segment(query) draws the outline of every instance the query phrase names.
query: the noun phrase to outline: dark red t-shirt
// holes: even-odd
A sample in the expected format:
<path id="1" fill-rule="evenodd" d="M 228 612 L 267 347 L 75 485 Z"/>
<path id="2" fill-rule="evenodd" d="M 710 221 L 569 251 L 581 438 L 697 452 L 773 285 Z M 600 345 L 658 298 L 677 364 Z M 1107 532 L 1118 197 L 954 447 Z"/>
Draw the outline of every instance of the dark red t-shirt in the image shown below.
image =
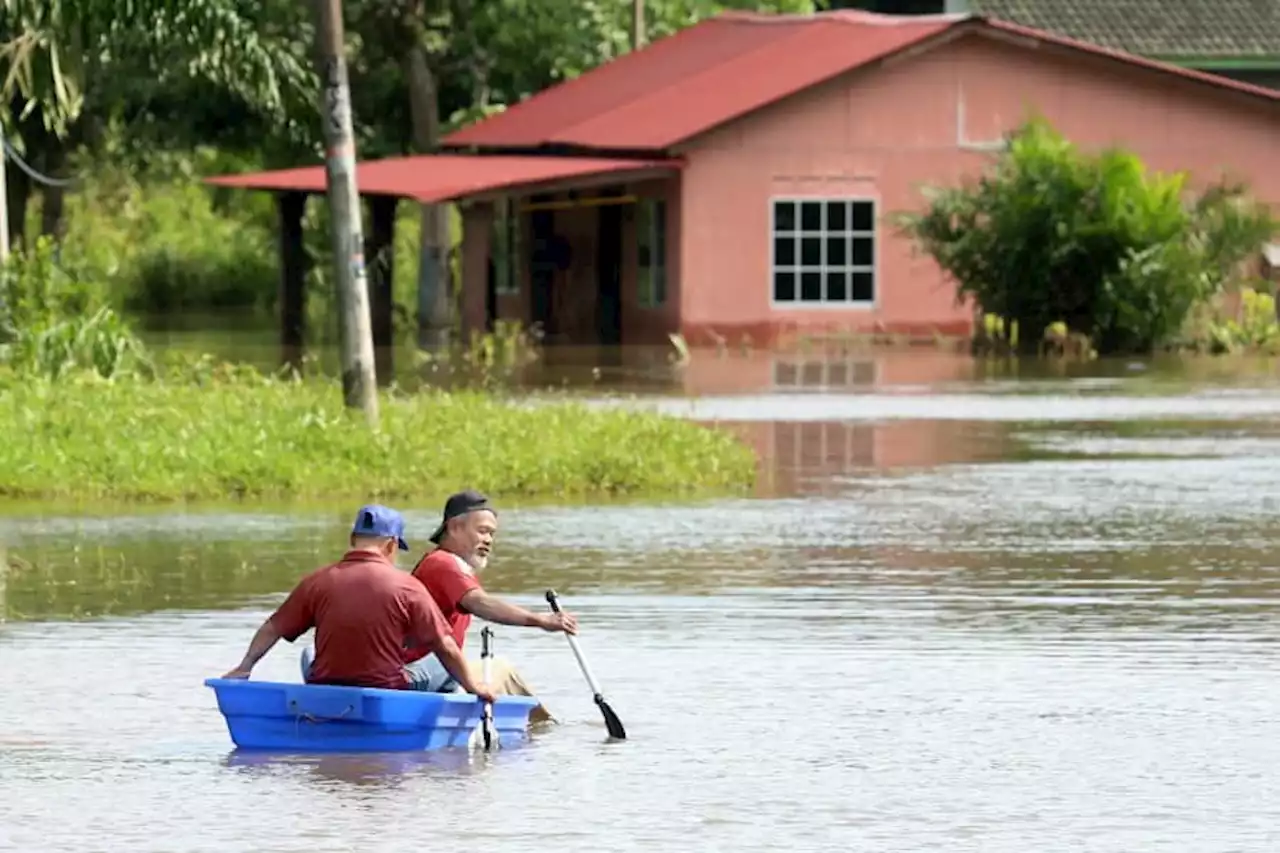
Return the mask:
<path id="1" fill-rule="evenodd" d="M 398 689 L 407 687 L 401 652 L 407 640 L 424 651 L 434 651 L 450 630 L 441 613 L 419 582 L 376 553 L 351 550 L 339 562 L 321 568 L 304 577 L 270 618 L 279 635 L 291 642 L 314 626 L 316 630 L 316 655 L 307 681 L 315 683 Z"/>
<path id="2" fill-rule="evenodd" d="M 480 582 L 462 560 L 444 549 L 435 549 L 427 554 L 419 561 L 412 574 L 425 587 L 447 623 L 454 640 L 461 649 L 472 617 L 460 607 L 460 599 L 471 590 L 481 588 Z M 416 657 L 421 657 L 425 652 L 421 649 L 415 649 Z"/>

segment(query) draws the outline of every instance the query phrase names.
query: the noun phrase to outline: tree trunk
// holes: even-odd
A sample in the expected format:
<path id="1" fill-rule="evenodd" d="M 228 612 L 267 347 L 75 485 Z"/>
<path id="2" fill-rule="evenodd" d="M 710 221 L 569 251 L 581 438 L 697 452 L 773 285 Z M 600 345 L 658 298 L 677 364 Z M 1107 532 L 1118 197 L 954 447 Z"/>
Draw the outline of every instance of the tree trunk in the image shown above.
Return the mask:
<path id="1" fill-rule="evenodd" d="M 421 204 L 420 261 L 418 288 L 418 346 L 424 349 L 435 349 L 447 345 L 453 317 L 449 267 L 447 262 L 450 240 L 447 206 L 439 204 Z M 409 92 L 414 148 L 420 153 L 432 153 L 439 143 L 440 131 L 437 82 L 425 49 L 418 43 L 409 49 L 404 61 Z"/>
<path id="2" fill-rule="evenodd" d="M 59 239 L 63 236 L 65 221 L 64 213 L 65 189 L 62 185 L 42 185 L 41 234 Z M 66 148 L 63 142 L 50 135 L 45 141 L 44 154 L 42 161 L 42 170 L 47 177 L 57 180 L 62 180 L 67 160 Z"/>
<path id="3" fill-rule="evenodd" d="M 6 157 L 6 195 L 10 251 L 18 251 L 24 244 L 27 207 L 31 189 L 29 177 Z"/>

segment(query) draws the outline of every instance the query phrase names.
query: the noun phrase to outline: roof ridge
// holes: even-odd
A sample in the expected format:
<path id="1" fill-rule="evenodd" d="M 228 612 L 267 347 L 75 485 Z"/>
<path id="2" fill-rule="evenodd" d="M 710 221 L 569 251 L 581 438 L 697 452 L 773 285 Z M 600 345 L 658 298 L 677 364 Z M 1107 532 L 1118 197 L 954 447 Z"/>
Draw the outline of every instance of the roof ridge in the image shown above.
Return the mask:
<path id="1" fill-rule="evenodd" d="M 723 63 L 701 69 L 696 73 L 678 80 L 673 80 L 663 86 L 652 88 L 639 97 L 626 102 L 615 105 L 584 120 L 559 129 L 555 135 L 559 136 L 572 133 L 574 129 L 584 124 L 593 123 L 614 112 L 629 108 L 637 102 L 646 100 L 660 93 L 688 84 L 690 80 L 719 71 Z M 734 61 L 751 54 L 776 48 L 778 41 L 769 41 L 757 45 L 734 56 Z M 791 24 L 802 23 L 804 19 L 814 17 L 807 15 L 773 16 L 777 18 L 788 18 L 787 23 Z M 727 14 L 722 14 L 706 19 L 695 26 L 710 24 L 718 22 L 731 23 L 725 20 Z M 795 33 L 784 37 L 779 41 L 784 42 L 800 36 L 808 36 L 803 29 L 798 28 Z M 755 14 L 747 11 L 747 15 Z"/>
<path id="2" fill-rule="evenodd" d="M 474 129 L 485 123 L 517 111 L 523 111 L 527 105 L 532 104 L 554 91 L 561 93 L 587 85 L 586 80 L 592 73 L 634 62 L 646 52 L 662 43 L 664 49 L 669 49 L 670 45 L 665 43 L 682 39 L 699 27 L 717 22 L 721 16 L 714 16 L 674 31 L 669 34 L 595 65 L 569 77 L 564 78 L 513 103 L 505 105 L 501 111 L 486 117 L 446 134 L 445 138 Z"/>
<path id="3" fill-rule="evenodd" d="M 922 24 L 947 22 L 956 23 L 979 16 L 966 12 L 907 15 L 896 15 L 857 9 L 840 9 L 801 13 L 775 14 L 734 9 L 725 11 L 704 21 L 720 20 L 751 24 L 789 24 L 809 22 L 834 22 L 846 24 L 881 26 L 917 26 Z"/>
<path id="4" fill-rule="evenodd" d="M 1108 58 L 1115 61 L 1228 90 L 1260 97 L 1266 100 L 1280 102 L 1280 90 L 1213 74 L 1193 68 L 1186 68 L 1165 60 L 1133 53 L 1125 50 L 1091 42 L 1054 32 L 1031 27 L 988 15 L 974 15 L 975 19 L 996 30 L 1031 38 L 1047 43 Z"/>

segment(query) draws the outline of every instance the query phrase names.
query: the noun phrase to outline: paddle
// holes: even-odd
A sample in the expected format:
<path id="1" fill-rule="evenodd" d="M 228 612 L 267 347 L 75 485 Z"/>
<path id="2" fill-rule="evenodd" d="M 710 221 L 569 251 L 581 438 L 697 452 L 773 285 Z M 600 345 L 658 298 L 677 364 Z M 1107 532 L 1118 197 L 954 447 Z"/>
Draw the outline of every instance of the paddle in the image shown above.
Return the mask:
<path id="1" fill-rule="evenodd" d="M 491 643 L 493 632 L 492 627 L 486 626 L 481 630 L 482 650 L 481 654 L 482 666 L 482 679 L 488 685 L 490 673 Z M 493 712 L 492 703 L 485 701 L 482 729 L 484 748 L 488 752 L 491 748 L 494 740 L 493 723 Z"/>
<path id="2" fill-rule="evenodd" d="M 612 737 L 618 739 L 626 739 L 626 733 L 621 721 L 605 700 L 573 635 L 566 633 L 565 635 L 590 688 L 593 693 L 593 699 L 600 709 L 602 713 L 608 733 Z M 553 611 L 557 613 L 561 612 L 555 591 L 549 589 L 546 593 L 546 599 Z"/>

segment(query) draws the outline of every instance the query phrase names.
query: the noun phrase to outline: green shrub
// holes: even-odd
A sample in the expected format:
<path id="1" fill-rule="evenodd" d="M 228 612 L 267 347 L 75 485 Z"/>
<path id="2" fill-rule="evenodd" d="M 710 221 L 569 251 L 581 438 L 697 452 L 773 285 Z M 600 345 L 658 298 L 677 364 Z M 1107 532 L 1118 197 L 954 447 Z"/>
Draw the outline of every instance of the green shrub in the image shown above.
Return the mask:
<path id="1" fill-rule="evenodd" d="M 145 349 L 126 322 L 106 303 L 102 289 L 94 279 L 80 275 L 76 267 L 58 264 L 54 242 L 42 237 L 28 248 L 19 247 L 0 268 L 0 361 L 11 373 L 56 379 L 73 372 L 88 371 L 106 379 L 124 374 L 150 374 L 151 365 Z"/>
<path id="2" fill-rule="evenodd" d="M 115 306 L 138 315 L 150 316 L 218 312 L 265 312 L 274 308 L 278 284 L 276 242 L 269 198 L 236 199 L 236 210 L 219 209 L 216 191 L 200 183 L 194 175 L 180 174 L 142 182 L 121 171 L 102 167 L 80 191 L 68 196 L 64 252 L 77 258 L 102 281 L 112 282 L 111 295 Z"/>
<path id="3" fill-rule="evenodd" d="M 1219 292 L 1233 277 L 1242 262 L 1277 229 L 1266 207 L 1248 201 L 1243 187 L 1221 183 L 1188 200 L 1189 175 L 1149 173 L 1135 155 L 1115 147 L 1092 155 L 1080 151 L 1041 120 L 1030 120 L 1012 135 L 1009 147 L 988 173 L 958 186 L 928 191 L 929 204 L 923 212 L 897 215 L 896 222 L 958 283 L 958 298 L 971 297 L 984 313 L 995 314 L 1023 329 L 1022 347 L 1030 351 L 1039 345 L 1043 331 L 1058 321 L 1091 339 L 1100 353 L 1148 351 L 1178 334 L 1193 306 Z"/>

